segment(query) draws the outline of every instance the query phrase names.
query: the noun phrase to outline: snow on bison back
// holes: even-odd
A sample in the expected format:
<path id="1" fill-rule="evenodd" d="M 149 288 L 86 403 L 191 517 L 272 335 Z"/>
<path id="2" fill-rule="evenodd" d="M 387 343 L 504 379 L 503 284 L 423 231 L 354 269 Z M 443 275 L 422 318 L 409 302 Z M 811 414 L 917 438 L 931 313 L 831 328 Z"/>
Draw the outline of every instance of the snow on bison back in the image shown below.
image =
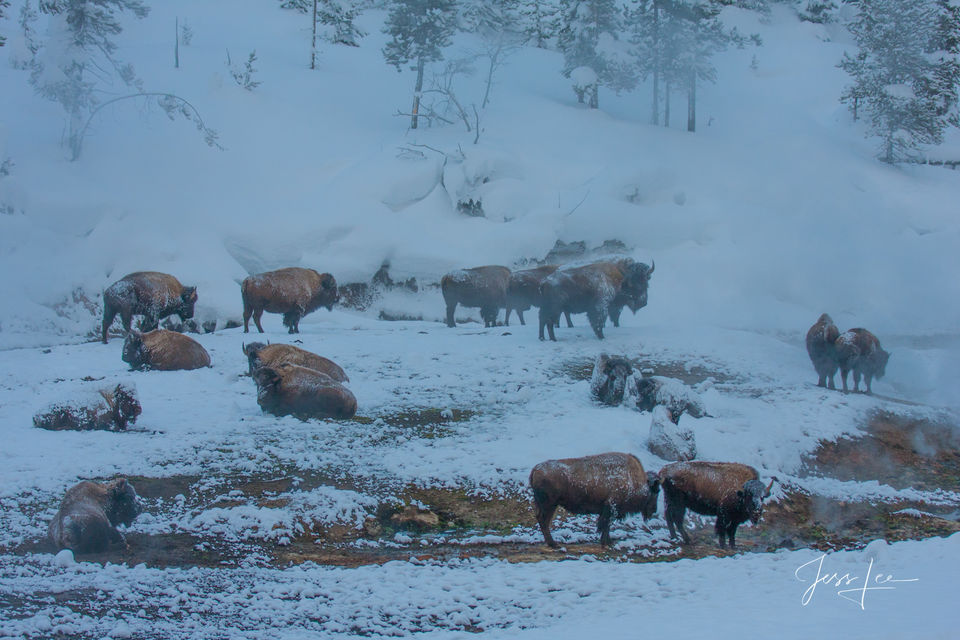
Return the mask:
<path id="1" fill-rule="evenodd" d="M 144 315 L 143 329 L 151 330 L 156 328 L 162 318 L 175 314 L 185 321 L 193 317 L 197 296 L 196 287 L 184 287 L 173 275 L 157 272 L 135 272 L 128 275 L 109 286 L 103 293 L 104 309 L 102 328 L 102 342 L 106 344 L 108 340 L 108 329 L 119 312 L 125 333 L 129 333 L 133 315 Z"/>

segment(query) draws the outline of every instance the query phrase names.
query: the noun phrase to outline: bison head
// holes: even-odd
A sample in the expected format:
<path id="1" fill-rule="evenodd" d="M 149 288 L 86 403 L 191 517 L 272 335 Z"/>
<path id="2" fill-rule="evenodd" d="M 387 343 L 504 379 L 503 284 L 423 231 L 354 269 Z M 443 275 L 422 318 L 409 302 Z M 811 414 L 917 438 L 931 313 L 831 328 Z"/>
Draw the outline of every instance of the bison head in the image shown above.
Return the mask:
<path id="1" fill-rule="evenodd" d="M 198 298 L 196 290 L 196 287 L 184 287 L 181 297 L 181 301 L 177 313 L 183 321 L 190 319 L 194 316 L 194 310 L 195 304 Z"/>
<path id="2" fill-rule="evenodd" d="M 645 521 L 652 517 L 656 513 L 660 486 L 660 480 L 658 474 L 651 471 L 646 472 L 648 491 L 648 495 L 641 508 L 641 514 Z"/>
<path id="3" fill-rule="evenodd" d="M 332 307 L 339 299 L 339 292 L 335 278 L 330 273 L 323 273 L 320 277 L 320 288 L 315 294 L 313 307 L 316 308 L 322 306 L 326 307 L 328 311 L 332 311 Z"/>
<path id="4" fill-rule="evenodd" d="M 143 368 L 149 364 L 149 358 L 143 342 L 143 334 L 135 330 L 131 330 L 125 339 L 122 351 L 122 360 L 130 365 L 132 369 L 139 369 Z"/>
<path id="5" fill-rule="evenodd" d="M 647 293 L 649 280 L 655 268 L 655 263 L 650 266 L 630 260 L 625 260 L 620 262 L 620 268 L 624 275 L 624 280 L 621 290 L 628 308 L 634 313 L 647 304 Z"/>
<path id="6" fill-rule="evenodd" d="M 631 363 L 627 359 L 620 357 L 611 357 L 603 354 L 597 357 L 591 382 L 591 389 L 595 397 L 603 403 L 614 406 L 618 405 L 622 402 L 628 378 L 634 373 Z"/>
<path id="7" fill-rule="evenodd" d="M 757 524 L 762 516 L 763 506 L 763 500 L 769 496 L 772 488 L 773 483 L 776 478 L 773 478 L 768 486 L 764 487 L 762 483 L 758 480 L 751 480 L 744 483 L 743 488 L 737 491 L 737 495 L 741 506 L 753 524 Z"/>
<path id="8" fill-rule="evenodd" d="M 875 354 L 874 355 L 874 365 L 875 363 L 874 377 L 881 378 L 885 375 L 885 368 L 889 360 L 890 354 L 878 346 Z"/>
<path id="9" fill-rule="evenodd" d="M 128 387 L 122 384 L 118 384 L 113 392 L 114 406 L 114 412 L 116 424 L 122 428 L 126 426 L 126 424 L 135 422 L 137 418 L 142 412 L 142 408 L 137 398 L 135 390 Z"/>
<path id="10" fill-rule="evenodd" d="M 128 527 L 143 510 L 141 503 L 133 486 L 124 478 L 119 478 L 108 484 L 108 502 L 105 509 L 108 518 L 112 525 L 123 524 Z"/>
<path id="11" fill-rule="evenodd" d="M 267 345 L 261 342 L 254 342 L 249 345 L 242 345 L 243 353 L 248 357 L 249 369 L 249 374 L 252 376 L 255 369 L 259 367 L 260 363 L 259 354 L 261 350 L 267 346 Z"/>

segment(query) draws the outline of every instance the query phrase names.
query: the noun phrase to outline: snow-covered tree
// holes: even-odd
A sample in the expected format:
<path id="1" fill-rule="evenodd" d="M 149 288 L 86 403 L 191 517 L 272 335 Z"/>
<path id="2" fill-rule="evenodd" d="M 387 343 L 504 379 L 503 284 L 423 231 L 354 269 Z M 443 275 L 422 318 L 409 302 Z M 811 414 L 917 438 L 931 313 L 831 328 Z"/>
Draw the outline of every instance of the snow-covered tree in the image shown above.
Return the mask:
<path id="1" fill-rule="evenodd" d="M 359 46 L 359 41 L 367 34 L 354 23 L 363 11 L 362 3 L 357 0 L 321 0 L 317 6 L 316 20 L 327 28 L 327 32 L 323 37 L 335 44 L 342 44 L 350 46 Z"/>
<path id="2" fill-rule="evenodd" d="M 0 20 L 4 17 L 5 12 L 10 6 L 9 0 L 0 0 Z M 1 33 L 0 36 L 0 47 L 4 46 L 6 39 Z"/>
<path id="3" fill-rule="evenodd" d="M 395 66 L 399 72 L 404 65 L 413 62 L 413 69 L 417 72 L 411 116 L 411 128 L 417 129 L 420 103 L 423 86 L 424 71 L 427 63 L 436 62 L 443 59 L 442 49 L 450 44 L 452 36 L 456 28 L 456 13 L 454 0 L 392 0 L 384 31 L 391 38 L 382 50 L 388 64 Z"/>
<path id="4" fill-rule="evenodd" d="M 598 91 L 600 85 L 618 91 L 631 88 L 636 84 L 635 67 L 630 57 L 629 43 L 620 38 L 622 27 L 622 13 L 616 0 L 561 0 L 562 20 L 558 41 L 559 48 L 563 52 L 565 61 L 563 73 L 566 78 L 574 76 L 574 90 L 580 102 L 586 101 L 592 109 L 599 106 Z M 586 71 L 592 72 L 595 81 L 591 84 L 584 81 L 592 75 Z"/>
<path id="5" fill-rule="evenodd" d="M 518 24 L 527 41 L 539 48 L 549 48 L 559 34 L 561 13 L 558 0 L 518 0 L 516 9 Z"/>
<path id="6" fill-rule="evenodd" d="M 833 0 L 803 0 L 797 9 L 798 15 L 802 20 L 817 23 L 824 23 L 833 22 L 836 18 L 836 13 L 839 7 Z"/>
<path id="7" fill-rule="evenodd" d="M 957 85 L 960 80 L 960 68 L 957 61 L 960 38 L 960 10 L 949 0 L 871 0 L 858 3 L 860 12 L 848 26 L 860 50 L 855 55 L 845 54 L 839 66 L 852 76 L 853 84 L 846 88 L 840 99 L 856 113 L 863 111 L 869 122 L 867 136 L 880 136 L 882 142 L 879 157 L 889 163 L 911 158 L 922 144 L 940 144 L 947 125 L 957 125 Z"/>

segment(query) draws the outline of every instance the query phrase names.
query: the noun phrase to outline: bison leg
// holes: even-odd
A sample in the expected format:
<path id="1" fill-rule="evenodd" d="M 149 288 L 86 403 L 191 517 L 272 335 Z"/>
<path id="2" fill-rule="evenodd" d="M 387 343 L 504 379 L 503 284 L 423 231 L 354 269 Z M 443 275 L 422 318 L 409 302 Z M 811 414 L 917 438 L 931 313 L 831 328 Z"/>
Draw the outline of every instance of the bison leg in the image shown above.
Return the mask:
<path id="1" fill-rule="evenodd" d="M 496 327 L 496 321 L 499 309 L 496 307 L 481 307 L 481 316 L 484 321 L 485 328 Z"/>
<path id="2" fill-rule="evenodd" d="M 622 307 L 616 307 L 616 306 L 610 309 L 610 318 L 614 327 L 618 328 L 620 326 L 619 324 L 620 316 L 622 311 Z"/>
<path id="3" fill-rule="evenodd" d="M 259 333 L 264 333 L 264 330 L 261 324 L 261 320 L 264 310 L 262 309 L 256 309 L 253 313 L 253 317 L 254 321 Z"/>
<path id="4" fill-rule="evenodd" d="M 827 388 L 832 390 L 836 390 L 836 386 L 834 381 L 834 377 L 836 373 L 836 369 L 827 375 Z"/>
<path id="5" fill-rule="evenodd" d="M 728 528 L 728 524 L 725 519 L 722 515 L 718 515 L 715 525 L 715 531 L 718 536 L 720 549 L 725 547 L 725 536 Z"/>
<path id="6" fill-rule="evenodd" d="M 685 544 L 689 543 L 690 539 L 684 527 L 685 506 L 681 505 L 677 505 L 668 500 L 666 504 L 665 513 L 671 538 L 676 538 L 679 530 L 680 536 Z"/>
<path id="7" fill-rule="evenodd" d="M 505 310 L 505 317 L 504 326 L 509 326 L 509 319 L 512 309 L 508 306 Z M 518 315 L 520 315 L 520 313 L 518 310 Z"/>
<path id="8" fill-rule="evenodd" d="M 854 388 L 854 392 L 858 392 L 861 376 L 860 370 L 854 369 L 853 372 Z"/>
<path id="9" fill-rule="evenodd" d="M 609 502 L 605 502 L 599 514 L 597 525 L 598 532 L 600 535 L 600 542 L 601 546 L 606 547 L 610 545 L 610 535 L 609 530 L 611 518 L 613 514 L 613 511 Z"/>
<path id="10" fill-rule="evenodd" d="M 736 532 L 738 525 L 735 523 L 730 523 L 727 528 L 726 532 L 729 543 L 731 550 L 736 548 L 735 538 Z"/>
<path id="11" fill-rule="evenodd" d="M 553 324 L 554 324 L 554 318 L 542 308 L 538 312 L 539 326 L 539 338 L 542 342 L 545 339 L 544 334 L 544 330 L 546 327 L 551 341 L 556 341 Z"/>
<path id="12" fill-rule="evenodd" d="M 849 370 L 841 367 L 840 371 L 842 384 L 842 389 L 844 393 L 848 393 L 847 377 Z"/>
<path id="13" fill-rule="evenodd" d="M 821 373 L 818 380 L 817 386 L 820 387 L 826 387 L 826 375 Z"/>
<path id="14" fill-rule="evenodd" d="M 572 328 L 574 326 L 571 319 L 571 315 L 569 311 L 563 311 L 564 315 L 566 319 L 567 326 L 568 328 Z M 559 316 L 557 320 L 557 324 L 559 327 Z"/>
<path id="15" fill-rule="evenodd" d="M 102 330 L 102 342 L 107 345 L 108 341 L 108 332 L 109 328 L 112 324 L 114 319 L 118 312 L 118 311 L 111 306 L 105 303 Z"/>
<path id="16" fill-rule="evenodd" d="M 456 326 L 455 325 L 454 315 L 457 304 L 456 302 L 452 303 L 448 303 L 446 310 L 446 322 L 447 326 L 452 328 Z"/>
<path id="17" fill-rule="evenodd" d="M 520 324 L 525 327 L 525 321 L 523 315 L 523 311 L 518 309 L 517 314 L 519 318 Z"/>
<path id="18" fill-rule="evenodd" d="M 244 333 L 249 333 L 249 321 L 253 313 L 253 309 L 245 303 L 243 311 L 243 319 Z"/>
<path id="19" fill-rule="evenodd" d="M 557 544 L 552 537 L 550 529 L 557 505 L 542 505 L 538 503 L 535 506 L 537 522 L 542 532 L 547 545 L 552 548 L 557 548 Z"/>
<path id="20" fill-rule="evenodd" d="M 872 395 L 872 374 L 864 374 L 864 380 L 866 389 L 865 390 L 865 394 Z"/>
<path id="21" fill-rule="evenodd" d="M 603 329 L 606 320 L 606 316 L 604 312 L 599 310 L 591 310 L 588 314 L 588 319 L 598 339 L 604 339 Z"/>

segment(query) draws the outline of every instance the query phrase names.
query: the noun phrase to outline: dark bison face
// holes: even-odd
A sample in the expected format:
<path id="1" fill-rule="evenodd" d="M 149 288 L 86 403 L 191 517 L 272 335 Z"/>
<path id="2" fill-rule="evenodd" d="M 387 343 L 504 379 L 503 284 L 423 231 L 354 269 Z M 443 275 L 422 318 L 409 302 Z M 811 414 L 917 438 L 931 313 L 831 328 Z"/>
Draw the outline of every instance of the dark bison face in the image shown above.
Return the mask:
<path id="1" fill-rule="evenodd" d="M 625 296 L 627 306 L 634 312 L 647 305 L 647 293 L 650 278 L 656 265 L 648 266 L 642 263 L 631 263 L 625 265 L 624 270 L 625 278 L 622 287 L 622 292 Z"/>
<path id="2" fill-rule="evenodd" d="M 875 357 L 875 363 L 876 361 L 874 376 L 879 379 L 885 375 L 885 368 L 888 362 L 890 355 L 891 354 L 878 347 L 878 350 Z"/>
<path id="3" fill-rule="evenodd" d="M 134 423 L 143 410 L 133 390 L 123 385 L 118 385 L 114 391 L 114 399 L 116 410 L 119 415 L 121 424 Z"/>
<path id="4" fill-rule="evenodd" d="M 114 525 L 121 524 L 129 526 L 133 521 L 143 510 L 141 503 L 133 486 L 124 477 L 115 481 L 109 491 L 109 503 L 106 509 L 109 521 Z"/>
<path id="5" fill-rule="evenodd" d="M 253 371 L 252 376 L 258 388 L 258 395 L 262 397 L 264 394 L 278 386 L 281 380 L 280 375 L 273 369 L 269 367 L 258 367 Z"/>
<path id="6" fill-rule="evenodd" d="M 597 373 L 598 377 L 594 391 L 599 400 L 609 405 L 618 405 L 622 402 L 628 378 L 634 373 L 630 362 L 624 358 L 600 356 L 598 363 L 600 369 Z"/>
<path id="7" fill-rule="evenodd" d="M 645 521 L 652 517 L 656 513 L 660 486 L 660 481 L 658 475 L 653 472 L 647 472 L 648 496 L 641 509 L 641 514 Z"/>
<path id="8" fill-rule="evenodd" d="M 268 345 L 261 342 L 254 342 L 249 345 L 242 345 L 243 353 L 248 357 L 249 369 L 249 374 L 252 376 L 255 369 L 260 366 L 259 352 Z"/>
<path id="9" fill-rule="evenodd" d="M 336 281 L 332 275 L 326 273 L 321 275 L 321 288 L 317 295 L 319 306 L 324 306 L 331 312 L 333 306 L 339 299 L 339 293 Z"/>
<path id="10" fill-rule="evenodd" d="M 194 310 L 195 304 L 198 298 L 196 291 L 196 287 L 185 287 L 183 292 L 181 295 L 181 302 L 177 313 L 183 321 L 190 319 L 194 316 Z"/>
<path id="11" fill-rule="evenodd" d="M 134 369 L 138 369 L 144 366 L 147 362 L 146 354 L 144 352 L 144 347 L 141 333 L 137 331 L 130 331 L 125 339 L 122 351 L 122 360 L 130 365 Z"/>
<path id="12" fill-rule="evenodd" d="M 737 492 L 738 497 L 741 501 L 742 507 L 752 523 L 757 524 L 762 516 L 763 506 L 763 499 L 769 496 L 769 488 L 765 488 L 759 480 L 750 480 L 744 484 L 743 488 Z"/>

